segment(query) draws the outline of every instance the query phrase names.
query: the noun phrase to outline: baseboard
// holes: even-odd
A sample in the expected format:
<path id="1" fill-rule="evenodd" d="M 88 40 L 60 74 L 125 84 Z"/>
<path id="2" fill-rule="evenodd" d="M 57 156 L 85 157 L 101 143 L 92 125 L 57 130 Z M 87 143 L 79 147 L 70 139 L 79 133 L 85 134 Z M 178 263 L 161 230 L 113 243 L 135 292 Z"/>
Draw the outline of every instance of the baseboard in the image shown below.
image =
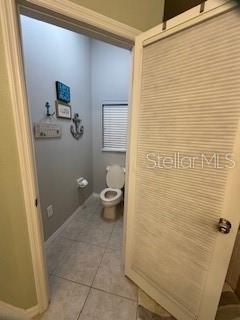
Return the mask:
<path id="1" fill-rule="evenodd" d="M 38 315 L 40 314 L 39 306 L 37 305 L 33 307 L 26 310 L 25 311 L 27 315 L 30 319 L 32 319 Z"/>
<path id="2" fill-rule="evenodd" d="M 27 319 L 25 320 L 31 319 L 36 316 L 40 313 L 39 306 L 37 305 L 28 309 L 24 309 L 16 307 L 12 305 L 6 303 L 2 301 L 0 301 L 0 317 L 2 320 L 1 315 L 4 316 L 4 320 L 7 316 L 7 319 L 13 318 L 16 319 L 18 318 L 23 320 Z"/>
<path id="3" fill-rule="evenodd" d="M 78 207 L 62 225 L 45 241 L 45 248 L 47 248 L 55 239 L 63 230 L 67 225 L 78 213 L 81 209 L 84 204 L 82 204 L 82 205 Z"/>
<path id="4" fill-rule="evenodd" d="M 45 249 L 48 248 L 48 247 L 54 240 L 63 230 L 67 225 L 78 213 L 87 202 L 92 196 L 96 197 L 94 193 L 93 193 L 86 199 L 82 205 L 77 208 L 63 224 L 45 241 Z"/>

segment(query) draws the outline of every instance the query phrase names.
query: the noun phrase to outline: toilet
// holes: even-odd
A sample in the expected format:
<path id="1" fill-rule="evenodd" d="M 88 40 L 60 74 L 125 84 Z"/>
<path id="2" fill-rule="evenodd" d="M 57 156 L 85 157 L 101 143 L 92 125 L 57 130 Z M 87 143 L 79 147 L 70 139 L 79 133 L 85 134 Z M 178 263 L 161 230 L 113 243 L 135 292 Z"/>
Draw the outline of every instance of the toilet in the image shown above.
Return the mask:
<path id="1" fill-rule="evenodd" d="M 117 213 L 119 205 L 121 202 L 123 198 L 123 191 L 121 190 L 124 186 L 125 182 L 125 168 L 120 167 L 120 166 L 115 164 L 115 165 L 108 166 L 106 169 L 107 172 L 106 177 L 106 181 L 108 188 L 106 188 L 100 193 L 100 197 L 103 207 L 104 207 L 103 216 L 106 219 L 115 220 L 117 217 Z"/>

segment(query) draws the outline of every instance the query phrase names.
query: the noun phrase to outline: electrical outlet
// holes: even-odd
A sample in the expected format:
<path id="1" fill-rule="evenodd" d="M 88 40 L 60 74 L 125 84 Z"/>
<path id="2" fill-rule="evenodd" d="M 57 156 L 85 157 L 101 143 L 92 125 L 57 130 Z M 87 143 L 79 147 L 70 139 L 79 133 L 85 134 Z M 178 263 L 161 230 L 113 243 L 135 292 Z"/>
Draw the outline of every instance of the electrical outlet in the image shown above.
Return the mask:
<path id="1" fill-rule="evenodd" d="M 53 206 L 51 205 L 47 207 L 47 214 L 48 218 L 52 217 L 54 212 L 53 211 Z"/>

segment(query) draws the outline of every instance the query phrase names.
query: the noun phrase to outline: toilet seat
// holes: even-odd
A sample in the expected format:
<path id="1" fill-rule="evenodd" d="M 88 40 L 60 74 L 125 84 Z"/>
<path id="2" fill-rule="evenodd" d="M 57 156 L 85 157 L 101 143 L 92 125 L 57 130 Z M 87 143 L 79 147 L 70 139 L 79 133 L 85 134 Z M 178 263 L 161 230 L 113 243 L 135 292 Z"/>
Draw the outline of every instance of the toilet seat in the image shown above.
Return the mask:
<path id="1" fill-rule="evenodd" d="M 114 201 L 122 196 L 122 191 L 120 189 L 106 188 L 100 193 L 100 197 L 103 201 L 110 202 Z M 108 191 L 109 193 L 113 193 L 113 195 L 111 195 L 107 196 Z"/>

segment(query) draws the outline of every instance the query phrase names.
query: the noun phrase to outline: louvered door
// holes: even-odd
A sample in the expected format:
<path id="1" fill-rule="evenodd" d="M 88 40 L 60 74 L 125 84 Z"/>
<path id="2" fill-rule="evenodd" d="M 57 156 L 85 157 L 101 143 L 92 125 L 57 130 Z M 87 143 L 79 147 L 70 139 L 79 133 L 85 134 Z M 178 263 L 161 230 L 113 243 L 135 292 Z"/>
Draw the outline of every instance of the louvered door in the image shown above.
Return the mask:
<path id="1" fill-rule="evenodd" d="M 195 8 L 184 15 L 188 21 L 180 25 L 172 26 L 181 17 L 169 22 L 169 29 L 162 32 L 160 26 L 145 34 L 139 36 L 136 43 L 133 88 L 133 108 L 132 112 L 126 206 L 127 222 L 126 251 L 126 274 L 151 296 L 179 320 L 201 319 L 210 320 L 214 319 L 239 223 L 240 211 L 240 171 L 238 165 L 238 159 L 240 155 L 240 133 L 239 129 L 240 111 L 240 12 L 231 3 L 212 9 L 219 3 L 209 0 L 207 4 L 205 13 L 190 20 L 201 7 Z M 233 226 L 228 234 L 220 233 L 218 221 L 221 217 L 229 220 Z"/>

